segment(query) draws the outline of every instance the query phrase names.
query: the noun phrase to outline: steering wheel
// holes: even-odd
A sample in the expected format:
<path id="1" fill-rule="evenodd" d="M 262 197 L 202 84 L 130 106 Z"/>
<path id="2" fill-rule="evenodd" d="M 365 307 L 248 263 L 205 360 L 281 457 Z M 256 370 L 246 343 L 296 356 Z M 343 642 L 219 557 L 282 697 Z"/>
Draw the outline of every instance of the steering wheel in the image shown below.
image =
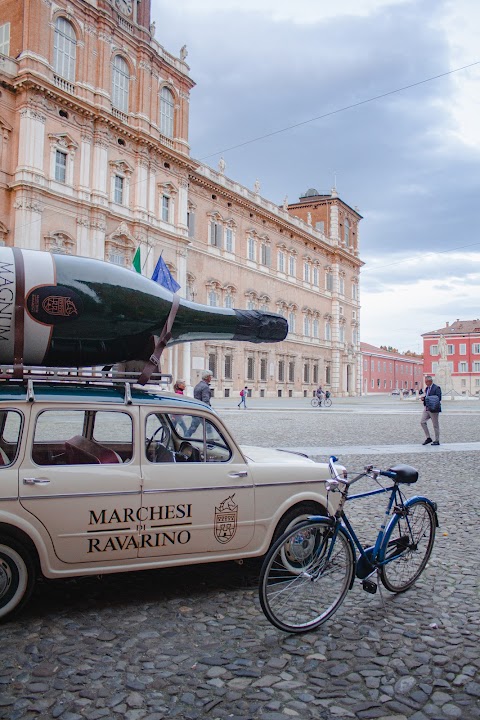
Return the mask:
<path id="1" fill-rule="evenodd" d="M 159 442 L 168 448 L 170 442 L 171 436 L 171 432 L 167 425 L 160 424 L 159 426 L 147 441 L 146 450 L 147 457 L 150 448 L 157 435 L 161 432 L 162 433 L 161 437 L 156 441 Z"/>

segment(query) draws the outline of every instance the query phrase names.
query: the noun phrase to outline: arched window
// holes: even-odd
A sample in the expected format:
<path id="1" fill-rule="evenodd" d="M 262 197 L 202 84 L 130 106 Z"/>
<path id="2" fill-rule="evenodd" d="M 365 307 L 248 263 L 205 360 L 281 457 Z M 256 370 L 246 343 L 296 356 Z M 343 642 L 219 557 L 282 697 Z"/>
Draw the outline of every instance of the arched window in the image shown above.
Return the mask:
<path id="1" fill-rule="evenodd" d="M 54 46 L 54 69 L 55 73 L 72 83 L 75 81 L 76 39 L 76 35 L 72 24 L 63 17 L 58 17 L 55 23 Z"/>
<path id="2" fill-rule="evenodd" d="M 169 88 L 164 86 L 161 90 L 160 95 L 160 132 L 166 137 L 173 138 L 174 130 L 174 97 Z"/>
<path id="3" fill-rule="evenodd" d="M 350 245 L 350 224 L 348 219 L 345 219 L 344 228 L 344 234 L 345 244 L 348 248 Z"/>
<path id="4" fill-rule="evenodd" d="M 225 300 L 224 302 L 225 308 L 233 308 L 233 298 L 231 294 L 229 293 L 225 295 Z"/>
<path id="5" fill-rule="evenodd" d="M 215 290 L 210 290 L 208 296 L 208 303 L 210 306 L 217 307 L 218 305 L 218 296 Z"/>
<path id="6" fill-rule="evenodd" d="M 128 66 L 123 57 L 119 55 L 115 55 L 113 62 L 112 75 L 112 104 L 114 108 L 126 114 L 128 113 L 129 107 L 129 82 L 130 78 Z"/>

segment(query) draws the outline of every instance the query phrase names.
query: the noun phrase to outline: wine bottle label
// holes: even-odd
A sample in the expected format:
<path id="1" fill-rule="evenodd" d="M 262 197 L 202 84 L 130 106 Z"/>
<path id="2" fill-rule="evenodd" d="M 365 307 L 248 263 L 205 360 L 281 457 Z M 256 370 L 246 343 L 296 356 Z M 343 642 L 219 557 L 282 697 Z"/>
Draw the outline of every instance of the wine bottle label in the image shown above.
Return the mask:
<path id="1" fill-rule="evenodd" d="M 65 304 L 65 295 L 55 287 L 55 269 L 54 258 L 49 253 L 27 250 L 22 250 L 25 274 L 25 297 L 21 298 L 16 299 L 16 272 L 14 256 L 12 249 L 7 247 L 0 247 L 0 363 L 11 364 L 14 356 L 15 326 L 15 302 L 21 302 L 27 310 L 24 298 L 33 297 L 32 289 L 40 290 L 40 286 L 49 287 L 51 297 L 55 295 L 62 297 Z M 42 364 L 50 343 L 55 316 L 42 315 L 51 319 L 42 319 L 34 314 L 26 311 L 24 321 L 24 348 L 23 357 L 25 365 L 38 365 Z M 47 299 L 44 292 L 42 300 Z"/>
<path id="2" fill-rule="evenodd" d="M 81 300 L 78 294 L 69 288 L 58 286 L 40 286 L 32 290 L 29 294 L 26 300 L 26 307 L 29 314 L 33 320 L 44 324 L 53 325 L 76 319 L 79 315 L 81 311 Z"/>

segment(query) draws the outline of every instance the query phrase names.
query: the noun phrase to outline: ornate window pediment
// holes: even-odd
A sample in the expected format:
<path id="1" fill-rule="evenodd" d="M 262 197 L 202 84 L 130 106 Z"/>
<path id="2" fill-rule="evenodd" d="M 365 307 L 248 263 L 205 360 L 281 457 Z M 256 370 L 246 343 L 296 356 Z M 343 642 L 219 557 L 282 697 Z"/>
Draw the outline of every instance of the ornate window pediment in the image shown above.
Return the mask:
<path id="1" fill-rule="evenodd" d="M 221 223 L 225 222 L 221 214 L 216 210 L 213 211 L 209 212 L 208 211 L 207 216 L 214 222 Z"/>
<path id="2" fill-rule="evenodd" d="M 130 164 L 123 160 L 115 160 L 117 161 L 111 160 L 109 164 L 113 173 L 125 176 L 132 174 L 134 169 Z"/>
<path id="3" fill-rule="evenodd" d="M 297 311 L 298 309 L 298 305 L 295 303 L 289 303 L 288 308 L 292 311 Z"/>
<path id="4" fill-rule="evenodd" d="M 325 313 L 323 317 L 327 322 L 331 322 L 332 320 L 333 319 L 331 314 L 329 313 Z"/>
<path id="5" fill-rule="evenodd" d="M 52 133 L 48 136 L 51 144 L 70 152 L 74 151 L 78 149 L 78 143 L 67 133 L 62 133 L 54 134 Z"/>
<path id="6" fill-rule="evenodd" d="M 0 118 L 0 129 L 4 135 L 5 137 L 5 133 L 10 133 L 12 130 L 12 126 L 10 126 L 1 116 Z"/>
<path id="7" fill-rule="evenodd" d="M 9 232 L 8 228 L 0 221 L 0 245 L 4 246 L 6 243 L 6 239 L 7 235 Z"/>
<path id="8" fill-rule="evenodd" d="M 105 259 L 116 264 L 127 267 L 131 265 L 138 242 L 131 233 L 126 223 L 122 222 L 105 240 Z"/>
<path id="9" fill-rule="evenodd" d="M 206 287 L 209 289 L 219 290 L 222 288 L 222 284 L 217 280 L 212 278 L 206 282 Z"/>
<path id="10" fill-rule="evenodd" d="M 176 195 L 178 191 L 176 187 L 173 183 L 169 182 L 164 182 L 166 183 L 161 183 L 159 184 L 159 188 L 163 195 L 171 196 Z"/>
<path id="11" fill-rule="evenodd" d="M 57 233 L 50 233 L 44 236 L 44 247 L 45 251 L 53 253 L 71 255 L 76 253 L 76 241 L 71 236 L 66 233 L 59 232 Z"/>
<path id="12" fill-rule="evenodd" d="M 223 290 L 230 294 L 233 294 L 237 292 L 237 288 L 233 284 L 229 283 L 223 285 Z"/>

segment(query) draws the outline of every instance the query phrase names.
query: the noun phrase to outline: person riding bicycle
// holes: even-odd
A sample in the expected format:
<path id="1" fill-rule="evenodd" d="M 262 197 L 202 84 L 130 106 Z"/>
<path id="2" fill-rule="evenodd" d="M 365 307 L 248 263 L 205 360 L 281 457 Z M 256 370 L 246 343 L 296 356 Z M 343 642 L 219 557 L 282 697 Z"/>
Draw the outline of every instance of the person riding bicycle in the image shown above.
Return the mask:
<path id="1" fill-rule="evenodd" d="M 316 390 L 316 396 L 319 402 L 319 405 L 321 405 L 324 398 L 325 397 L 325 393 L 321 385 Z"/>

